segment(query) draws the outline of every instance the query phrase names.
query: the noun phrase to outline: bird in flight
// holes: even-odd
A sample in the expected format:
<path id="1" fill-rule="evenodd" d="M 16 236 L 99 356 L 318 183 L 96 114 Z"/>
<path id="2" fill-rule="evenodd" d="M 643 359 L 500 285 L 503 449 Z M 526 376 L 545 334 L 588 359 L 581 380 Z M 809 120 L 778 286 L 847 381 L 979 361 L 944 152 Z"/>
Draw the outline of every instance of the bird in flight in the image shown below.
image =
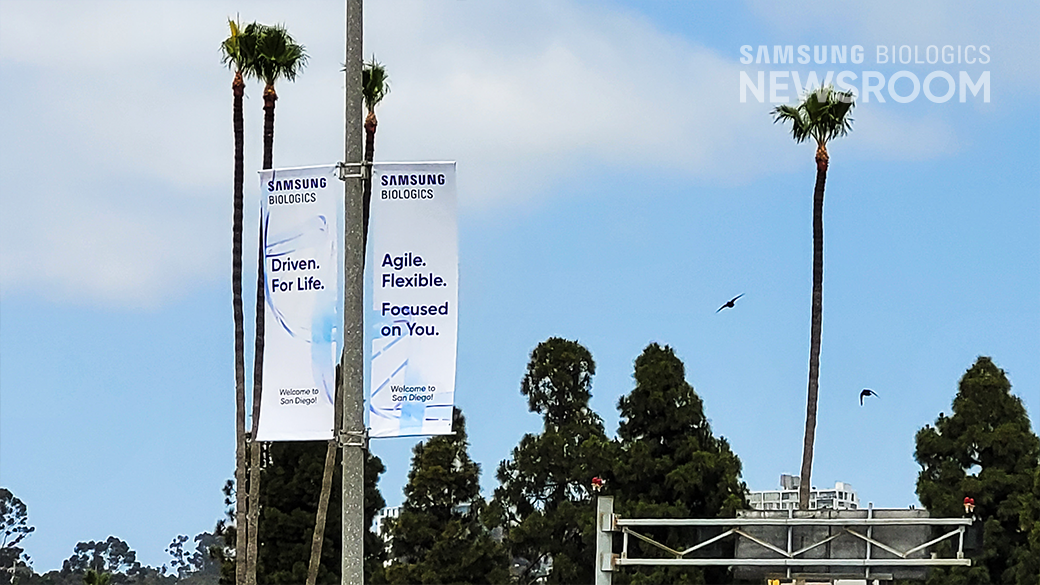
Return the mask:
<path id="1" fill-rule="evenodd" d="M 872 390 L 868 388 L 864 388 L 860 393 L 859 398 L 861 406 L 863 405 L 863 401 L 866 396 L 873 396 L 878 397 L 878 395 Z"/>
<path id="2" fill-rule="evenodd" d="M 726 308 L 732 308 L 735 306 L 735 302 L 745 294 L 741 293 L 742 294 L 738 295 L 724 304 L 716 311 L 717 313 Z"/>

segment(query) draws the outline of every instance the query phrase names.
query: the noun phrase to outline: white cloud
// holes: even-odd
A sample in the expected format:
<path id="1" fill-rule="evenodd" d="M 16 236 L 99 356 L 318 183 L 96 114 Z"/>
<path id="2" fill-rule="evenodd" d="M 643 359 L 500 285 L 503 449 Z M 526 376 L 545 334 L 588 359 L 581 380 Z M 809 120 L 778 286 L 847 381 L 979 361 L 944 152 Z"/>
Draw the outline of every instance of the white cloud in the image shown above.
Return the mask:
<path id="1" fill-rule="evenodd" d="M 1036 41 L 1036 31 L 1040 24 L 1040 6 L 1035 2 L 1008 2 L 997 5 L 966 0 L 910 2 L 899 0 L 882 0 L 864 3 L 842 3 L 825 0 L 804 0 L 796 8 L 765 0 L 751 0 L 749 4 L 777 34 L 783 35 L 786 43 L 828 44 L 832 43 L 859 44 L 865 46 L 867 62 L 874 63 L 878 46 L 915 46 L 922 55 L 929 45 L 944 46 L 989 45 L 991 60 L 985 68 L 992 70 L 995 85 L 1011 94 L 1021 92 L 1035 100 L 1037 93 L 1036 78 L 1040 61 L 1040 45 Z M 820 27 L 819 22 L 828 22 L 830 26 Z"/>
<path id="2" fill-rule="evenodd" d="M 56 295 L 106 302 L 156 304 L 190 289 L 191 283 L 226 273 L 231 191 L 231 74 L 221 65 L 218 44 L 226 35 L 226 20 L 239 6 L 213 2 L 5 2 L 0 20 L 0 77 L 9 97 L 0 116 L 4 154 L 0 162 L 4 214 L 0 236 L 0 274 L 5 292 L 40 286 Z M 366 57 L 375 54 L 390 69 L 392 91 L 381 108 L 376 160 L 459 160 L 462 205 L 468 209 L 531 206 L 560 180 L 606 170 L 625 173 L 665 172 L 708 181 L 739 183 L 782 169 L 801 153 L 789 147 L 789 137 L 769 122 L 769 104 L 739 103 L 739 55 L 727 46 L 725 54 L 660 30 L 638 14 L 564 3 L 380 2 L 366 7 Z M 252 3 L 243 21 L 283 22 L 308 49 L 311 62 L 296 83 L 279 86 L 275 161 L 280 167 L 335 162 L 343 157 L 343 6 L 342 2 Z M 915 118 L 896 110 L 863 111 L 857 131 L 861 156 L 937 156 L 958 139 L 943 118 Z M 260 166 L 261 87 L 250 83 L 246 103 L 246 169 Z M 246 229 L 255 228 L 255 207 L 246 207 Z M 65 251 L 85 253 L 89 243 L 89 263 Z M 251 170 L 246 173 L 247 195 L 254 179 Z"/>

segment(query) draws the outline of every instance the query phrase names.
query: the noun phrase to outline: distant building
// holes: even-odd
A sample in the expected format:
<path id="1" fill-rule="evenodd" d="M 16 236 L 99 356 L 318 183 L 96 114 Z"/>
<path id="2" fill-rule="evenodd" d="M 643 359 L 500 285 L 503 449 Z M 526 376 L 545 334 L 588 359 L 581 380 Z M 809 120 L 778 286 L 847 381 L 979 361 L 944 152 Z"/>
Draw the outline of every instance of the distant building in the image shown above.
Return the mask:
<path id="1" fill-rule="evenodd" d="M 800 486 L 800 477 L 786 474 L 781 474 L 780 479 L 780 490 L 749 491 L 749 503 L 752 509 L 761 510 L 791 510 L 798 509 L 798 490 Z M 842 482 L 836 482 L 833 488 L 821 489 L 813 487 L 810 491 L 809 509 L 825 509 L 854 510 L 860 508 L 857 493 L 850 484 Z"/>
<path id="2" fill-rule="evenodd" d="M 395 506 L 391 507 L 385 507 L 378 512 L 374 520 L 374 533 L 382 537 L 385 542 L 389 545 L 391 540 L 390 536 L 386 531 L 386 524 L 388 520 L 395 519 L 401 514 L 402 506 Z"/>
<path id="3" fill-rule="evenodd" d="M 374 520 L 374 532 L 379 535 L 389 544 L 391 540 L 390 536 L 386 532 L 386 525 L 388 521 L 399 517 L 403 507 L 401 506 L 393 506 L 391 507 L 385 507 L 378 512 Z M 469 514 L 472 504 L 468 502 L 455 506 L 453 509 L 454 513 Z"/>

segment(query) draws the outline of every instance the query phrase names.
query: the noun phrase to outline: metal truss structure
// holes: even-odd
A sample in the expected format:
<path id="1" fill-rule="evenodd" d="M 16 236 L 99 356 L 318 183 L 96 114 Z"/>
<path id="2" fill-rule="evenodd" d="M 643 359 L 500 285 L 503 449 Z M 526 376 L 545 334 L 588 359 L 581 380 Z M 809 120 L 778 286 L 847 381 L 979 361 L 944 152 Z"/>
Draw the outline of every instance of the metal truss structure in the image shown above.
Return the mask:
<path id="1" fill-rule="evenodd" d="M 925 510 L 817 510 L 806 512 L 784 511 L 744 511 L 738 518 L 696 519 L 641 519 L 621 518 L 613 512 L 613 497 L 597 498 L 596 585 L 610 585 L 612 572 L 626 566 L 732 566 L 745 578 L 765 577 L 833 579 L 846 578 L 889 580 L 923 575 L 928 567 L 970 566 L 971 560 L 964 557 L 965 531 L 973 523 L 971 518 L 929 518 Z M 689 527 L 693 543 L 681 550 L 664 545 L 647 534 L 647 529 L 656 527 Z M 939 558 L 937 553 L 928 551 L 940 543 L 956 539 L 956 558 Z M 667 556 L 636 557 L 630 539 L 646 543 Z M 734 554 L 721 556 L 718 544 L 730 537 L 735 538 Z M 614 553 L 614 533 L 622 534 L 621 553 Z M 952 528 L 939 536 L 935 537 L 935 527 Z"/>

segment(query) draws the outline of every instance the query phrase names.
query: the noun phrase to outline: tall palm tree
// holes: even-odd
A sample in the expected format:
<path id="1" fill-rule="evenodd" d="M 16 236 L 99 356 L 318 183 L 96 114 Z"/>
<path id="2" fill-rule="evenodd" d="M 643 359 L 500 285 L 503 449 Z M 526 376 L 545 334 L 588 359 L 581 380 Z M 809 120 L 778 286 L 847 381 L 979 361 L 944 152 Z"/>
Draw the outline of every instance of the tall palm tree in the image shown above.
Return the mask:
<path id="1" fill-rule="evenodd" d="M 819 359 L 821 346 L 823 286 L 823 208 L 825 185 L 829 164 L 829 157 L 826 145 L 832 139 L 846 135 L 851 129 L 852 119 L 849 115 L 854 105 L 853 92 L 838 92 L 829 86 L 809 93 L 798 106 L 782 105 L 773 109 L 774 122 L 791 122 L 792 137 L 798 144 L 812 138 L 817 144 L 815 158 L 817 170 L 813 201 L 813 255 L 810 350 L 807 409 L 800 476 L 799 509 L 807 510 L 809 505 L 818 398 Z"/>
<path id="2" fill-rule="evenodd" d="M 256 35 L 255 54 L 248 72 L 265 83 L 264 96 L 263 169 L 273 169 L 273 148 L 276 93 L 275 84 L 280 78 L 292 82 L 308 61 L 305 49 L 293 39 L 282 25 L 267 26 L 254 23 L 247 27 L 247 34 Z M 258 245 L 258 262 L 256 308 L 256 330 L 254 360 L 252 423 L 252 436 L 255 437 L 258 427 L 262 386 L 264 343 L 265 275 L 263 238 L 261 233 Z M 258 531 L 260 447 L 254 442 L 250 449 L 249 482 L 249 511 L 246 561 L 247 565 L 247 585 L 254 585 L 256 580 L 257 538 Z"/>
<path id="3" fill-rule="evenodd" d="M 370 213 L 372 180 L 371 171 L 374 155 L 375 136 L 378 123 L 375 113 L 375 108 L 390 91 L 387 74 L 384 66 L 373 57 L 371 61 L 364 64 L 362 71 L 362 97 L 367 113 L 364 123 L 366 138 L 364 157 L 367 170 L 363 184 L 363 246 L 367 246 L 367 236 Z"/>
<path id="4" fill-rule="evenodd" d="M 308 58 L 304 46 L 297 43 L 282 25 L 267 26 L 258 24 L 256 55 L 251 73 L 266 84 L 263 92 L 265 117 L 264 126 L 264 148 L 263 169 L 271 169 L 273 162 L 273 148 L 275 103 L 278 97 L 274 87 L 277 81 L 283 79 L 292 82 L 305 66 Z"/>
<path id="5" fill-rule="evenodd" d="M 236 422 L 236 460 L 235 483 L 243 499 L 238 502 L 236 494 L 235 521 L 237 527 L 236 552 L 245 551 L 246 525 L 245 487 L 246 483 L 246 452 L 245 423 L 246 417 L 244 347 L 244 322 L 242 288 L 243 189 L 244 171 L 244 131 L 243 100 L 245 84 L 243 75 L 251 66 L 255 45 L 255 37 L 246 34 L 238 22 L 229 19 L 230 36 L 221 43 L 223 62 L 235 71 L 232 87 L 233 99 L 234 169 L 232 273 L 233 298 Z M 245 576 L 245 554 L 237 554 L 236 559 L 236 583 L 243 585 Z"/>
<path id="6" fill-rule="evenodd" d="M 363 246 L 367 246 L 367 235 L 370 211 L 371 191 L 371 165 L 374 159 L 374 146 L 377 123 L 375 108 L 389 92 L 388 77 L 384 66 L 376 61 L 373 56 L 372 61 L 364 64 L 362 71 L 362 96 L 367 112 L 364 127 L 366 132 L 365 159 L 367 170 L 363 184 Z M 321 490 L 312 541 L 311 554 L 306 585 L 315 585 L 320 561 L 324 530 L 327 519 L 327 509 L 333 477 L 340 419 L 336 417 L 334 438 L 328 444 Z M 363 252 L 362 262 L 366 257 Z"/>

